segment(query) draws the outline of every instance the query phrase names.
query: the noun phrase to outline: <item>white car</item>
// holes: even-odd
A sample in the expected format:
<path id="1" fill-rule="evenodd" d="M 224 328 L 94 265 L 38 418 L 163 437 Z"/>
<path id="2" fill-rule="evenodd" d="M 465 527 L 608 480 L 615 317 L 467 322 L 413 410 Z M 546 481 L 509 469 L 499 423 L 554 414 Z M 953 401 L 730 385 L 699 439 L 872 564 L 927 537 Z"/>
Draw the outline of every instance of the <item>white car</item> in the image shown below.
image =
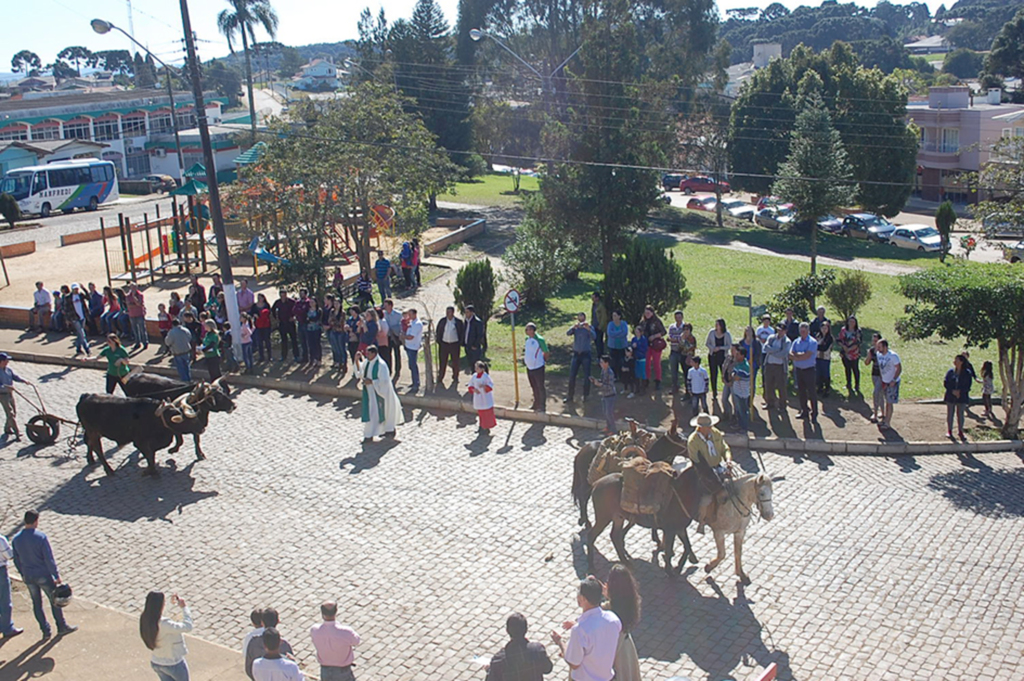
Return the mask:
<path id="1" fill-rule="evenodd" d="M 936 228 L 925 225 L 898 225 L 889 236 L 889 244 L 904 248 L 927 252 L 939 252 L 942 247 L 940 234 Z"/>
<path id="2" fill-rule="evenodd" d="M 737 199 L 724 199 L 722 202 L 723 209 L 729 213 L 733 217 L 744 220 L 752 221 L 756 212 L 756 207 L 741 200 Z"/>

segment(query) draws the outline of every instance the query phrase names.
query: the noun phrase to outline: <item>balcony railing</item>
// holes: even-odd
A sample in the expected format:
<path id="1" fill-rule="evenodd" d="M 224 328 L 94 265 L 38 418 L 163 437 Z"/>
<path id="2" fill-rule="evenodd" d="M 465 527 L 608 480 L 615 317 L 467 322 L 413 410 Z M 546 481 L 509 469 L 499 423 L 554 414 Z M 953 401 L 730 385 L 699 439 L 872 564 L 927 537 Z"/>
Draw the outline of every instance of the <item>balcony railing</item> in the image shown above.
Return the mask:
<path id="1" fill-rule="evenodd" d="M 954 144 L 947 144 L 936 142 L 925 142 L 920 144 L 920 150 L 927 152 L 946 153 L 955 154 L 959 152 L 959 146 Z"/>

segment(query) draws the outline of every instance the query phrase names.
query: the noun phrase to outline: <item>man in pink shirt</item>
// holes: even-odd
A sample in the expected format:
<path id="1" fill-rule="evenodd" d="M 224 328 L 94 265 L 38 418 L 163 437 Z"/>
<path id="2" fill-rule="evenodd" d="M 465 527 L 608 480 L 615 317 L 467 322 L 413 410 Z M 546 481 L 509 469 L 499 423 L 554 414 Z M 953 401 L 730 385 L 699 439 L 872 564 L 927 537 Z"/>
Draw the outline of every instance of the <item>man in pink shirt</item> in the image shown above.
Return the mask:
<path id="1" fill-rule="evenodd" d="M 361 643 L 359 635 L 351 628 L 339 625 L 335 620 L 337 612 L 337 603 L 333 601 L 326 601 L 320 606 L 323 622 L 311 628 L 311 638 L 317 653 L 317 659 L 321 666 L 320 681 L 355 681 L 353 670 L 354 654 L 353 648 Z"/>

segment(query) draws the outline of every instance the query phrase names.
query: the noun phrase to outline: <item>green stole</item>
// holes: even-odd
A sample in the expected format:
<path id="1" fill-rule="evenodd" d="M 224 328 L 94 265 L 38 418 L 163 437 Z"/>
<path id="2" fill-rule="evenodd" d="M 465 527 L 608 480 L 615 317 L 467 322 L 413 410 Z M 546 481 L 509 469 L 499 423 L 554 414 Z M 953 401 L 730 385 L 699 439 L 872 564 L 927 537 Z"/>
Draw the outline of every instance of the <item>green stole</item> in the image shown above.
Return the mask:
<path id="1" fill-rule="evenodd" d="M 370 421 L 369 402 L 369 395 L 367 387 L 364 385 L 362 389 L 362 409 L 361 420 L 365 423 Z M 385 403 L 384 398 L 375 391 L 375 397 L 377 402 L 378 414 L 378 421 L 382 424 L 385 420 L 384 411 Z M 373 380 L 377 380 L 379 375 L 379 364 L 381 360 L 378 358 L 374 360 L 371 371 L 372 376 L 368 377 Z M 363 378 L 367 378 L 364 369 L 364 374 Z"/>

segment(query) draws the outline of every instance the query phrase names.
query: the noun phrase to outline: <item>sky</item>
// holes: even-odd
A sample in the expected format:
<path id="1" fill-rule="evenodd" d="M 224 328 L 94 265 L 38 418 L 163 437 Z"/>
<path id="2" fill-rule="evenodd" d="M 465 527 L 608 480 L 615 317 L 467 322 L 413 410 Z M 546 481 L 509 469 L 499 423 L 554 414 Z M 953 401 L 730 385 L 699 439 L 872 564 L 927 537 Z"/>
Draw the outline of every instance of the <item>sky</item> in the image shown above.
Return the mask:
<path id="1" fill-rule="evenodd" d="M 11 58 L 23 48 L 36 52 L 45 65 L 51 62 L 63 47 L 82 45 L 93 51 L 112 49 L 135 49 L 124 36 L 113 33 L 101 36 L 91 32 L 89 20 L 100 17 L 129 32 L 128 0 L 4 0 L 3 18 L 9 29 L 0 48 L 0 73 L 9 71 Z M 374 13 L 382 6 L 389 20 L 410 16 L 416 0 L 351 0 L 327 3 L 322 0 L 271 0 L 279 16 L 278 41 L 290 45 L 340 41 L 356 37 L 358 15 L 368 5 Z M 134 37 L 163 60 L 174 63 L 183 58 L 182 25 L 178 3 L 174 0 L 131 0 Z M 204 60 L 225 55 L 229 52 L 226 42 L 216 29 L 216 15 L 228 4 L 222 0 L 191 0 L 190 12 L 193 29 L 197 36 L 200 58 Z M 721 11 L 742 7 L 766 7 L 772 0 L 718 0 Z M 450 24 L 455 25 L 458 0 L 438 0 Z M 782 0 L 788 8 L 819 3 Z M 926 0 L 933 12 L 943 0 Z M 859 4 L 873 7 L 875 0 L 862 0 Z"/>

